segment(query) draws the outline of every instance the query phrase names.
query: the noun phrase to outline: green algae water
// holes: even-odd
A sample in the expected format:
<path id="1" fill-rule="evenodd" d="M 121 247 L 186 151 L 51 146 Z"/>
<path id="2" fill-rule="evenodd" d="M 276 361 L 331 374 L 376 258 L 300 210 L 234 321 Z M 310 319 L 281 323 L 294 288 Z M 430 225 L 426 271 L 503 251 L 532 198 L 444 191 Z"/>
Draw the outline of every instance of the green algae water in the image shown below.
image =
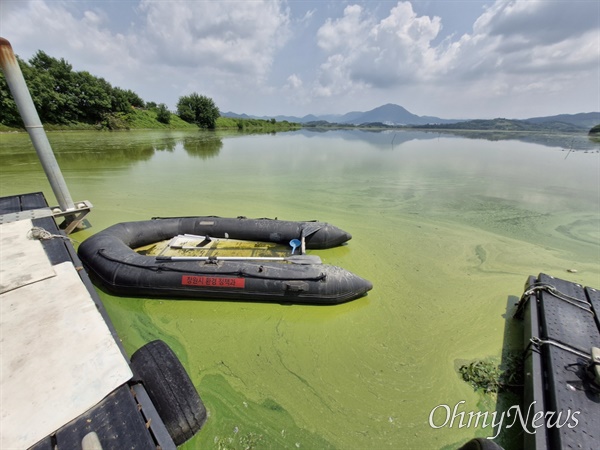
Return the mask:
<path id="1" fill-rule="evenodd" d="M 509 139 L 403 131 L 369 132 L 354 130 L 318 132 L 305 130 L 269 135 L 145 131 L 114 133 L 84 132 L 49 133 L 49 137 L 75 201 L 88 199 L 94 205 L 87 228 L 71 236 L 79 241 L 115 223 L 161 216 L 220 215 L 327 221 L 353 234 L 349 245 L 315 252 L 326 264 L 340 265 L 375 284 L 366 297 L 334 307 L 205 301 L 153 300 L 115 297 L 99 292 L 129 354 L 153 339 L 164 339 L 182 360 L 210 413 L 204 429 L 182 448 L 228 448 L 454 449 L 475 436 L 494 436 L 492 427 L 450 425 L 440 404 L 467 412 L 504 410 L 519 399 L 478 393 L 458 376 L 457 367 L 464 362 L 483 359 L 500 362 L 507 351 L 522 349 L 521 324 L 510 317 L 527 277 L 542 272 L 599 289 L 600 283 L 600 148 L 583 135 L 560 137 L 525 134 Z M 27 135 L 0 134 L 1 196 L 43 190 L 50 203 L 55 201 Z M 498 442 L 508 448 L 519 448 L 522 436 L 501 432 Z"/>

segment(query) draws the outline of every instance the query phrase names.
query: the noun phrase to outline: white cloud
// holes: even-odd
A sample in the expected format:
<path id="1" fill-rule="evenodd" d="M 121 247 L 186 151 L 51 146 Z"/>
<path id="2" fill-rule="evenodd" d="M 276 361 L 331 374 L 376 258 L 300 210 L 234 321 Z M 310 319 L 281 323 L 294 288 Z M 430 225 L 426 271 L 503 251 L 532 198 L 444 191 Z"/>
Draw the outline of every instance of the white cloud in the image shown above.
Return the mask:
<path id="1" fill-rule="evenodd" d="M 210 71 L 239 76 L 247 76 L 262 79 L 270 70 L 276 50 L 280 48 L 288 37 L 289 12 L 283 9 L 281 2 L 267 0 L 247 2 L 237 2 L 233 5 L 229 2 L 155 2 L 148 0 L 143 0 L 140 5 L 140 10 L 145 16 L 145 24 L 144 37 L 148 43 L 144 57 L 154 63 L 162 62 L 178 67 L 210 67 Z"/>
<path id="2" fill-rule="evenodd" d="M 357 5 L 345 7 L 343 18 L 335 20 L 328 19 L 317 33 L 318 46 L 330 55 L 326 62 L 321 65 L 316 93 L 327 95 L 347 89 L 369 86 L 382 88 L 400 85 L 428 78 L 437 70 L 435 64 L 438 59 L 437 50 L 431 46 L 431 41 L 436 38 L 441 28 L 441 21 L 439 17 L 430 18 L 425 16 L 418 17 L 409 2 L 399 2 L 390 12 L 388 16 L 378 22 L 373 15 Z"/>
<path id="3" fill-rule="evenodd" d="M 313 17 L 316 11 L 315 9 L 311 9 L 311 10 L 306 11 L 305 15 L 298 21 L 302 23 L 310 22 L 310 21 Z"/>
<path id="4" fill-rule="evenodd" d="M 498 1 L 484 12 L 475 23 L 472 35 L 463 37 L 458 44 L 459 49 L 456 53 L 457 66 L 464 70 L 457 70 L 457 76 L 469 75 L 473 78 L 492 74 L 503 73 L 530 74 L 535 77 L 545 74 L 549 79 L 564 73 L 597 68 L 599 53 L 599 19 L 597 5 L 592 5 L 593 2 L 543 2 L 519 0 L 507 1 Z"/>
<path id="5" fill-rule="evenodd" d="M 331 97 L 341 95 L 346 95 L 358 92 L 370 88 L 367 84 L 361 80 L 356 79 L 352 80 L 353 74 L 349 62 L 342 54 L 335 54 L 327 58 L 326 62 L 321 65 L 319 71 L 317 80 L 311 91 L 312 95 L 319 97 Z"/>
<path id="6" fill-rule="evenodd" d="M 163 1 L 137 0 L 129 2 L 34 0 L 0 1 L 0 34 L 9 39 L 18 55 L 29 59 L 39 48 L 54 57 L 65 58 L 78 70 L 87 70 L 115 85 L 136 91 L 143 99 L 168 103 L 172 108 L 179 96 L 195 91 L 211 96 L 225 110 L 284 113 L 283 108 L 301 107 L 304 113 L 367 109 L 389 102 L 402 104 L 417 113 L 453 117 L 475 116 L 479 110 L 510 110 L 541 108 L 541 99 L 556 110 L 564 105 L 575 111 L 597 109 L 600 45 L 600 26 L 597 2 L 584 0 L 561 1 L 497 0 L 472 18 L 472 29 L 461 21 L 462 36 L 442 28 L 457 18 L 450 7 L 439 8 L 435 2 L 425 9 L 413 2 L 357 2 L 344 8 L 337 3 L 292 2 L 288 0 L 218 1 Z M 430 15 L 417 13 L 426 9 Z"/>
<path id="7" fill-rule="evenodd" d="M 340 19 L 335 20 L 327 19 L 326 23 L 318 30 L 317 34 L 318 46 L 328 52 L 333 52 L 337 51 L 348 52 L 351 50 L 360 48 L 363 42 L 363 38 L 369 31 L 372 25 L 372 20 L 368 17 L 363 19 L 363 9 L 358 5 L 351 5 L 344 8 L 344 16 Z"/>
<path id="8" fill-rule="evenodd" d="M 315 95 L 329 97 L 357 91 L 373 92 L 387 90 L 401 91 L 407 87 L 423 90 L 435 86 L 470 94 L 474 98 L 490 101 L 502 96 L 521 95 L 525 92 L 531 95 L 555 94 L 561 90 L 574 89 L 583 70 L 598 75 L 600 51 L 600 27 L 597 2 L 557 2 L 522 0 L 498 0 L 485 10 L 474 24 L 472 33 L 457 37 L 451 35 L 440 42 L 435 41 L 444 25 L 439 17 L 417 16 L 410 2 L 398 2 L 382 20 L 376 20 L 374 14 L 357 5 L 346 7 L 341 18 L 326 20 L 317 34 L 319 47 L 325 52 L 326 60 L 320 66 L 316 80 Z"/>
<path id="9" fill-rule="evenodd" d="M 301 88 L 303 84 L 302 80 L 295 74 L 291 74 L 287 79 L 286 88 L 294 90 L 297 89 Z"/>
<path id="10" fill-rule="evenodd" d="M 132 44 L 136 40 L 111 32 L 109 28 L 110 23 L 105 14 L 100 11 L 86 10 L 79 14 L 67 8 L 68 4 L 39 1 L 22 2 L 21 8 L 12 8 L 11 13 L 2 18 L 2 33 L 12 42 L 19 43 L 14 49 L 16 53 L 31 56 L 38 50 L 42 50 L 51 56 L 64 58 L 71 63 L 75 60 L 79 63 L 75 70 L 100 70 L 94 74 L 105 77 L 113 67 L 133 67 L 137 65 L 135 55 L 131 50 Z"/>
<path id="11" fill-rule="evenodd" d="M 148 100 L 157 99 L 157 94 L 163 95 L 159 100 L 173 105 L 179 96 L 195 90 L 217 96 L 220 91 L 247 90 L 250 84 L 256 92 L 264 88 L 276 54 L 289 36 L 289 12 L 281 0 L 259 0 L 244 2 L 206 1 L 199 2 L 183 1 L 158 2 L 142 0 L 132 9 L 137 15 L 129 26 L 117 32 L 107 13 L 114 11 L 96 4 L 61 2 L 45 0 L 28 0 L 19 3 L 19 7 L 4 8 L 1 20 L 2 32 L 10 41 L 19 43 L 15 51 L 28 57 L 40 49 L 54 57 L 63 57 L 74 65 L 75 70 L 87 70 L 98 76 L 106 78 L 113 84 L 134 90 Z"/>
<path id="12" fill-rule="evenodd" d="M 523 0 L 498 1 L 484 12 L 474 24 L 474 33 L 492 36 L 501 36 L 505 43 L 519 42 L 523 45 L 551 45 L 584 34 L 589 31 L 598 29 L 598 6 L 597 2 L 585 0 L 557 1 Z"/>

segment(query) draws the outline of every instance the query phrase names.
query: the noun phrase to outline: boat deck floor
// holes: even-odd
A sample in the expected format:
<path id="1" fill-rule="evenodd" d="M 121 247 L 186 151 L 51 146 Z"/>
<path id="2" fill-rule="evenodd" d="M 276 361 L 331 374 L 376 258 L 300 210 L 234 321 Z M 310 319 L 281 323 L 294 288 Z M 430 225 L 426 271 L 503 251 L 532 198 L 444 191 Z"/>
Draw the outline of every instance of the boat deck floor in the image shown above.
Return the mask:
<path id="1" fill-rule="evenodd" d="M 32 199 L 27 196 L 0 198 L 0 213 L 5 218 L 0 225 L 0 395 L 2 430 L 0 441 L 0 448 L 28 448 L 85 412 L 132 377 L 132 372 L 110 329 L 79 275 L 78 270 L 66 251 L 64 238 L 56 237 L 44 243 L 30 236 L 33 226 L 49 229 L 50 234 L 59 233 L 52 217 L 44 217 L 43 206 L 36 202 L 40 214 L 14 215 L 15 211 L 22 211 Z M 52 251 L 61 247 L 62 251 Z"/>
<path id="2" fill-rule="evenodd" d="M 138 253 L 150 256 L 192 256 L 211 257 L 215 256 L 238 257 L 285 257 L 290 256 L 292 247 L 270 242 L 250 241 L 221 238 L 214 238 L 205 236 L 185 235 L 178 235 L 171 239 L 155 243 L 139 248 L 135 249 Z"/>

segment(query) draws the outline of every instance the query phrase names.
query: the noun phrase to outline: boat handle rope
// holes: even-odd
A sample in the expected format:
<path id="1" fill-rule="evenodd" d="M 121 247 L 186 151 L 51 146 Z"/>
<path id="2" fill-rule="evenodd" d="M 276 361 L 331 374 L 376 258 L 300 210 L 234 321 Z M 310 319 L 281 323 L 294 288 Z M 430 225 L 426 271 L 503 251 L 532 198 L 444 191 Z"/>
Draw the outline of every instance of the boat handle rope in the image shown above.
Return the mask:
<path id="1" fill-rule="evenodd" d="M 573 347 L 564 343 L 548 339 L 544 340 L 534 336 L 531 339 L 524 351 L 523 358 L 524 361 L 534 350 L 538 353 L 542 345 L 551 345 L 573 354 L 585 360 L 585 362 L 580 361 L 566 365 L 565 367 L 573 367 L 578 366 L 583 367 L 584 370 L 591 382 L 590 387 L 593 392 L 600 393 L 600 348 L 596 347 L 592 347 L 590 353 L 587 353 Z M 535 346 L 535 350 L 531 348 Z"/>
<path id="2" fill-rule="evenodd" d="M 249 278 L 273 280 L 277 281 L 280 279 L 271 277 L 252 274 L 250 274 L 242 270 L 225 272 L 218 273 L 196 270 L 186 270 L 162 264 L 158 265 L 150 266 L 128 262 L 114 258 L 106 254 L 105 249 L 101 249 L 96 253 L 100 256 L 110 261 L 133 267 L 159 272 L 162 271 L 201 275 L 231 275 Z M 317 276 L 299 278 L 293 279 L 299 281 L 320 281 L 326 279 L 327 275 L 325 273 L 321 273 Z"/>
<path id="3" fill-rule="evenodd" d="M 524 292 L 517 305 L 517 310 L 514 315 L 514 317 L 520 316 L 527 302 L 532 295 L 539 291 L 545 291 L 547 292 L 556 298 L 572 305 L 594 315 L 595 315 L 591 303 L 563 293 L 557 290 L 554 286 L 547 284 L 536 284 Z"/>
<path id="4" fill-rule="evenodd" d="M 527 352 L 533 345 L 538 349 L 545 345 L 551 345 L 561 349 L 569 352 L 583 358 L 589 361 L 593 361 L 590 355 L 584 352 L 569 345 L 556 341 L 550 339 L 544 340 L 534 336 L 530 338 L 530 342 L 524 351 Z"/>

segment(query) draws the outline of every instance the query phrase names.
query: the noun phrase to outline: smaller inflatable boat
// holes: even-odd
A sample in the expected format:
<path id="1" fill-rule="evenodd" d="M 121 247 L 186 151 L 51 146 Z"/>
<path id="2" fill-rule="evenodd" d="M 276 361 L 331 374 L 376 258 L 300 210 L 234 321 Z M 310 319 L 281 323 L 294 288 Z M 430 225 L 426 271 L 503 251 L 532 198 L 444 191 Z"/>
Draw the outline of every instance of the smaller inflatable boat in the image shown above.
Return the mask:
<path id="1" fill-rule="evenodd" d="M 323 264 L 317 256 L 303 254 L 304 249 L 324 249 L 340 245 L 351 239 L 351 235 L 332 225 L 322 222 L 296 222 L 271 219 L 225 218 L 208 216 L 204 217 L 158 218 L 147 221 L 116 224 L 87 239 L 79 246 L 78 253 L 87 270 L 105 288 L 116 295 L 192 299 L 219 299 L 289 303 L 335 304 L 358 298 L 366 294 L 373 287 L 370 282 L 339 267 Z M 135 249 L 182 235 L 205 236 L 208 242 L 211 238 L 241 240 L 292 245 L 294 250 L 299 249 L 298 254 L 271 258 L 260 257 L 180 256 L 153 256 L 136 253 Z"/>

